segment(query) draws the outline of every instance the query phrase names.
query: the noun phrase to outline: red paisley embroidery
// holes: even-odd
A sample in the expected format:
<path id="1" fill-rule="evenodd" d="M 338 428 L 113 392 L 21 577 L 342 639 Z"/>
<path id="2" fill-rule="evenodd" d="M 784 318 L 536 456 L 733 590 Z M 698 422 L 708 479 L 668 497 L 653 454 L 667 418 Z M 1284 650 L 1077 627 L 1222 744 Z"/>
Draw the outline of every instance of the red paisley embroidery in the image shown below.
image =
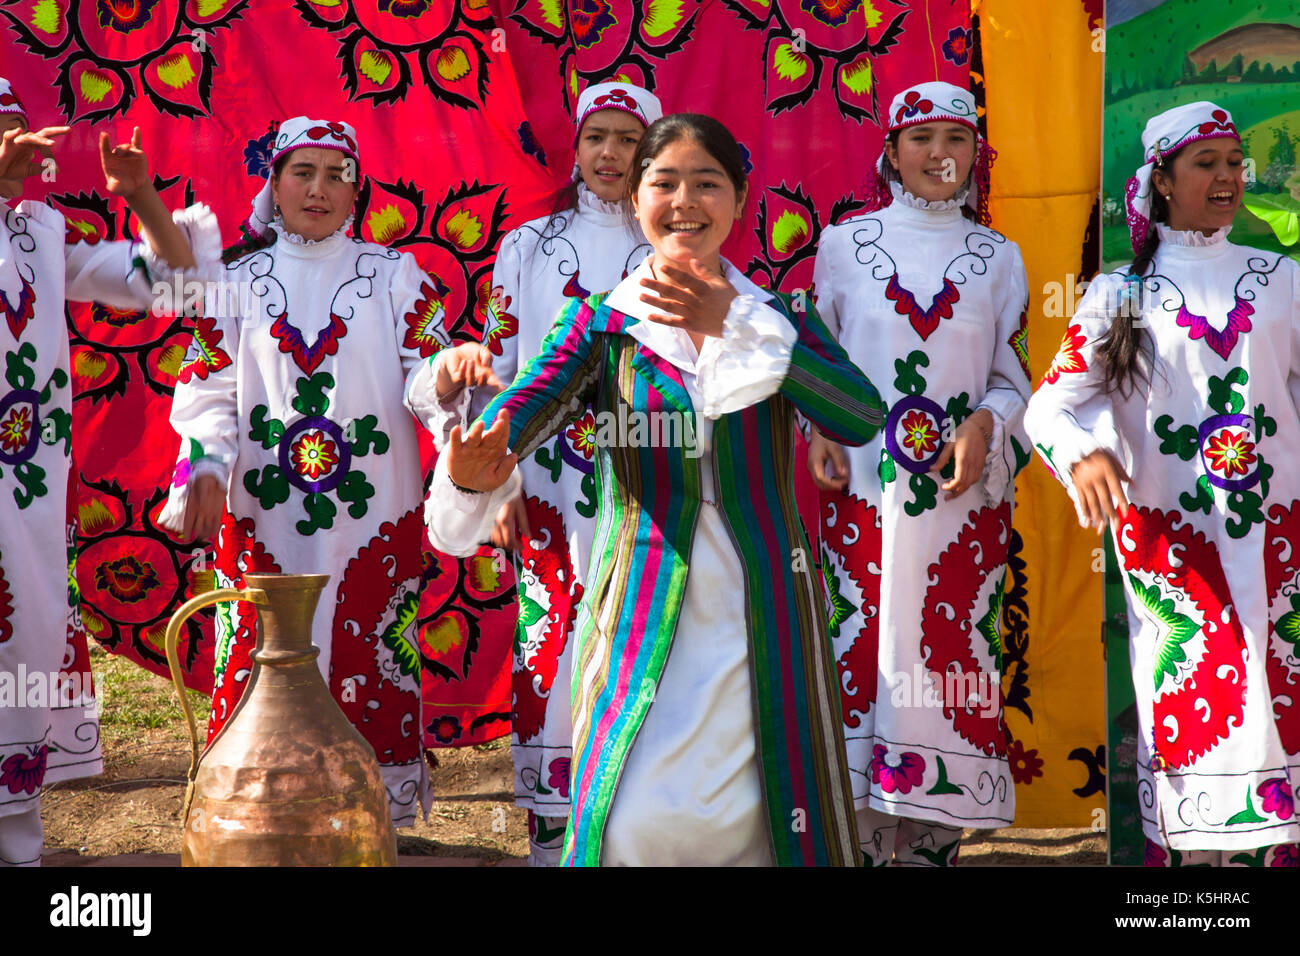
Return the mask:
<path id="1" fill-rule="evenodd" d="M 349 561 L 339 587 L 331 637 L 330 691 L 342 710 L 375 751 L 381 764 L 406 763 L 419 757 L 417 673 L 406 688 L 379 671 L 377 655 L 383 629 L 394 616 L 394 602 L 417 588 L 422 569 L 421 548 L 423 527 L 418 509 L 411 509 L 397 523 L 383 522 L 377 535 Z M 356 684 L 345 691 L 344 680 L 357 677 Z M 413 627 L 407 637 L 414 642 Z"/>
<path id="2" fill-rule="evenodd" d="M 1300 573 L 1300 500 L 1285 508 L 1279 504 L 1272 507 L 1268 513 L 1269 524 L 1266 536 L 1265 571 L 1270 607 L 1269 646 L 1265 661 L 1267 678 L 1272 699 L 1274 715 L 1283 746 L 1288 754 L 1300 753 L 1300 673 L 1279 654 L 1279 641 L 1275 639 L 1273 631 L 1278 618 L 1290 609 L 1290 601 L 1279 596 L 1282 587 L 1295 581 Z"/>
<path id="3" fill-rule="evenodd" d="M 535 496 L 527 496 L 525 503 L 532 538 L 525 541 L 520 558 L 525 571 L 532 574 L 546 591 L 547 626 L 540 647 L 525 667 L 517 660 L 512 676 L 513 708 L 513 726 L 520 742 L 525 743 L 539 733 L 544 725 L 546 706 L 556 674 L 558 661 L 567 643 L 583 593 L 583 585 L 575 580 L 563 518 L 557 510 Z M 545 548 L 534 547 L 535 542 L 545 542 Z"/>
<path id="4" fill-rule="evenodd" d="M 1174 588 L 1185 596 L 1174 596 L 1176 610 L 1203 621 L 1204 648 L 1199 659 L 1178 689 L 1159 693 L 1154 704 L 1155 749 L 1168 767 L 1179 768 L 1192 764 L 1226 738 L 1232 726 L 1241 726 L 1245 700 L 1244 638 L 1215 545 L 1185 522 L 1175 528 L 1182 520 L 1181 514 L 1131 506 L 1118 534 L 1118 556 L 1126 570 L 1154 574 L 1163 582 L 1162 594 Z M 1171 717 L 1176 727 L 1167 725 Z"/>
<path id="5" fill-rule="evenodd" d="M 968 708 L 965 700 L 957 699 L 962 683 L 944 679 L 950 669 L 963 675 L 980 674 L 983 669 L 974 651 L 975 642 L 982 641 L 975 624 L 988 610 L 978 599 L 982 586 L 990 574 L 1002 574 L 1007 557 L 1011 533 L 1010 504 L 972 512 L 957 538 L 928 569 L 929 579 L 934 582 L 927 590 L 922 613 L 922 654 L 928 653 L 927 668 L 937 677 L 936 686 L 945 695 L 944 714 L 963 738 L 987 754 L 1001 756 L 1007 752 L 1007 737 L 1002 714 L 1003 695 L 999 684 L 999 705 L 994 715 L 986 707 Z"/>
<path id="6" fill-rule="evenodd" d="M 845 573 L 863 595 L 860 610 L 864 617 L 863 624 L 850 646 L 837 660 L 837 675 L 839 680 L 843 723 L 852 729 L 861 725 L 861 715 L 867 714 L 876 701 L 877 685 L 880 585 L 880 567 L 882 540 L 879 516 L 875 507 L 846 492 L 821 492 L 823 544 L 842 559 Z"/>
<path id="7" fill-rule="evenodd" d="M 221 686 L 214 689 L 208 731 L 209 744 L 232 714 L 242 694 L 252 667 L 251 655 L 256 647 L 256 607 L 246 602 L 235 602 L 230 606 L 235 626 L 235 634 L 230 646 Z M 243 573 L 277 573 L 283 571 L 277 561 L 256 538 L 254 521 L 247 517 L 236 522 L 230 514 L 225 513 L 217 541 L 215 569 L 236 587 L 245 587 Z"/>

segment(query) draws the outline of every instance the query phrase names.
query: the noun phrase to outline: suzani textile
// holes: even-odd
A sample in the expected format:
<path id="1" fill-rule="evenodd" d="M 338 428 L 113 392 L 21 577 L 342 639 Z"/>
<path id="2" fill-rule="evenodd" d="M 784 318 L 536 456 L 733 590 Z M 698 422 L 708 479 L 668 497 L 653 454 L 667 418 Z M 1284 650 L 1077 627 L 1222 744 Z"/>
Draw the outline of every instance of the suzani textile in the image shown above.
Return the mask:
<path id="1" fill-rule="evenodd" d="M 98 0 L 0 0 L 0 75 L 20 76 L 34 123 L 72 123 L 53 179 L 28 182 L 28 199 L 46 200 L 67 219 L 67 241 L 92 243 L 133 234 L 134 223 L 100 188 L 94 144 L 100 129 L 142 128 L 155 168 L 180 172 L 157 185 L 173 209 L 200 198 L 215 210 L 229 243 L 264 175 L 275 121 L 291 115 L 336 116 L 355 125 L 367 158 L 355 229 L 360 238 L 414 254 L 443 302 L 447 337 L 509 336 L 512 307 L 492 295 L 491 273 L 497 248 L 506 232 L 544 213 L 572 170 L 572 110 L 579 90 L 618 75 L 652 88 L 666 109 L 712 112 L 733 128 L 748 154 L 753 191 L 724 254 L 757 282 L 788 293 L 810 286 L 814 254 L 824 227 L 859 213 L 882 142 L 878 118 L 896 92 L 934 78 L 966 86 L 978 51 L 966 1 L 725 0 L 654 4 L 624 0 L 415 0 L 411 2 L 279 0 L 153 0 L 126 7 Z M 159 671 L 164 620 L 182 599 L 214 583 L 212 552 L 177 544 L 156 526 L 179 443 L 167 423 L 172 391 L 194 333 L 194 320 L 175 315 L 187 292 L 173 286 L 153 314 L 79 305 L 69 306 L 78 560 L 83 625 L 101 644 Z M 516 616 L 512 571 L 484 552 L 462 561 L 425 551 L 415 639 L 423 687 L 421 731 L 425 747 L 464 745 L 508 733 L 512 706 L 508 676 Z M 1047 753 L 1026 736 L 1016 781 L 1034 784 L 1017 802 L 1022 814 L 1048 786 L 1075 787 L 1084 779 L 1063 753 L 1038 766 Z M 181 654 L 192 687 L 211 690 L 215 648 L 209 620 L 192 624 Z M 1032 607 L 1009 582 L 1003 619 L 1014 613 L 1012 655 L 1032 654 Z M 805 526 L 817 527 L 816 495 L 799 465 Z M 1047 740 L 1054 716 L 1036 709 L 1034 732 Z M 995 204 L 995 227 L 1018 240 L 1016 221 L 1000 222 Z M 1030 703 L 1039 671 L 1030 668 L 1028 690 Z M 1007 155 L 1010 137 L 992 135 Z"/>

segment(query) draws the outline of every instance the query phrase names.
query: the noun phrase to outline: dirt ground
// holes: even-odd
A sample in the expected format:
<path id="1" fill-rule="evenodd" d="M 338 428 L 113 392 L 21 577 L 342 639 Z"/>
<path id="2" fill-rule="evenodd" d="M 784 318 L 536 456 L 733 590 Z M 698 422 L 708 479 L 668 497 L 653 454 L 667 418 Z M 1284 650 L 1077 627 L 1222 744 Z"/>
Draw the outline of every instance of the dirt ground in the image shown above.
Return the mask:
<path id="1" fill-rule="evenodd" d="M 103 775 L 48 786 L 42 801 L 48 864 L 72 865 L 125 854 L 179 854 L 181 846 L 180 810 L 189 758 L 188 736 L 172 685 L 123 660 L 94 649 L 92 662 L 103 702 L 101 721 L 105 769 Z M 398 831 L 398 854 L 409 857 L 438 857 L 485 864 L 526 859 L 528 853 L 526 813 L 514 807 L 511 790 L 512 772 L 508 739 L 474 747 L 439 751 L 431 773 L 434 801 L 428 820 Z M 1105 834 L 1085 829 L 1061 829 L 969 831 L 960 851 L 962 863 L 987 865 L 1105 865 Z M 204 700 L 193 694 L 191 699 L 201 707 Z"/>

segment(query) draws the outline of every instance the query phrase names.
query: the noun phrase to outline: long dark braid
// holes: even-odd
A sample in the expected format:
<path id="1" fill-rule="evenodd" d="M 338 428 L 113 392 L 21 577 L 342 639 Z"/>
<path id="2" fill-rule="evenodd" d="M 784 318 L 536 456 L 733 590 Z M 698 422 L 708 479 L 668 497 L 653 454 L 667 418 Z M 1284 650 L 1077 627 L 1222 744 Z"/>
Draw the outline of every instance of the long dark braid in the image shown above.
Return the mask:
<path id="1" fill-rule="evenodd" d="M 1119 306 L 1107 332 L 1098 343 L 1098 353 L 1102 363 L 1104 391 L 1108 393 L 1117 392 L 1126 397 L 1134 391 L 1141 381 L 1149 382 L 1155 354 L 1154 343 L 1138 324 L 1143 287 L 1143 279 L 1152 263 L 1160 242 L 1156 223 L 1168 223 L 1168 202 L 1152 184 L 1150 225 L 1142 245 L 1128 271 L 1128 279 Z M 1172 163 L 1177 152 L 1163 156 L 1156 166 L 1173 180 Z M 1144 354 L 1148 360 L 1145 370 L 1141 359 Z"/>

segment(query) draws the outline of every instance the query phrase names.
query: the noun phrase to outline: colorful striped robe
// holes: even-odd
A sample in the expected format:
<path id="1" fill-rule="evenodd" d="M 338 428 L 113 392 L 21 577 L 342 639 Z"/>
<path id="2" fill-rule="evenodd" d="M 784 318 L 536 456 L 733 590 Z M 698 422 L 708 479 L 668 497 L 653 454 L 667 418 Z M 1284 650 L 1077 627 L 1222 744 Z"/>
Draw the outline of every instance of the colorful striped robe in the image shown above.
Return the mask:
<path id="1" fill-rule="evenodd" d="M 757 750 L 774 857 L 780 865 L 857 865 L 859 854 L 839 711 L 839 692 L 821 592 L 813 576 L 812 553 L 796 512 L 793 485 L 795 412 L 800 411 L 827 435 L 844 444 L 859 445 L 871 439 L 884 417 L 878 393 L 830 335 L 814 312 L 795 313 L 787 299 L 776 295 L 768 304 L 786 316 L 798 331 L 786 379 L 772 398 L 718 419 L 714 426 L 713 461 L 718 504 L 743 563 Z M 686 444 L 602 444 L 596 453 L 600 508 L 573 668 L 572 814 L 566 835 L 565 864 L 599 865 L 603 835 L 623 767 L 666 665 L 683 600 L 700 497 L 700 468 Z M 511 415 L 510 446 L 522 460 L 590 406 L 623 420 L 630 412 L 695 415 L 679 371 L 625 331 L 639 321 L 603 305 L 604 295 L 570 302 L 548 335 L 541 352 L 485 410 L 481 419 L 489 425 L 503 408 Z M 614 602 L 618 627 L 606 635 L 595 626 L 606 602 Z"/>

